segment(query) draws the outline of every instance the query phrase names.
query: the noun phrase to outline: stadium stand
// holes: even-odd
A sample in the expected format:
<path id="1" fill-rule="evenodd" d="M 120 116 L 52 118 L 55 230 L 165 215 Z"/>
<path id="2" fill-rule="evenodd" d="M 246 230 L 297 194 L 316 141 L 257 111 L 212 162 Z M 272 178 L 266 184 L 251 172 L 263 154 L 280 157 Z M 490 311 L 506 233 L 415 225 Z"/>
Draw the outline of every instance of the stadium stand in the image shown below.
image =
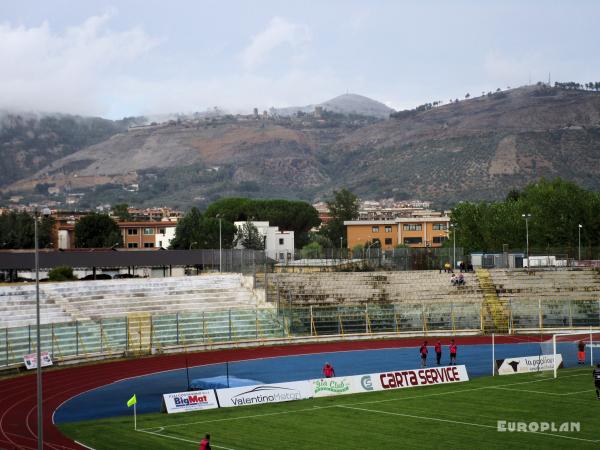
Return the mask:
<path id="1" fill-rule="evenodd" d="M 462 286 L 452 286 L 450 282 L 450 274 L 434 270 L 426 271 L 377 272 L 352 273 L 348 272 L 328 273 L 321 272 L 313 273 L 288 273 L 274 274 L 269 283 L 269 298 L 280 297 L 296 306 L 321 305 L 337 305 L 383 304 L 437 302 L 450 302 L 454 300 L 481 303 L 483 295 L 475 274 L 471 273 L 464 274 L 466 284 Z"/>
<path id="2" fill-rule="evenodd" d="M 162 313 L 160 314 L 210 311 L 234 308 L 246 308 L 258 306 L 258 301 L 251 290 L 242 285 L 242 276 L 235 274 L 223 274 L 192 277 L 87 281 L 64 283 L 41 283 L 40 288 L 40 299 L 42 307 L 42 323 L 54 323 L 116 317 L 123 317 L 131 313 Z M 0 287 L 0 327 L 15 327 L 35 324 L 35 285 L 29 284 L 20 287 L 6 286 Z"/>

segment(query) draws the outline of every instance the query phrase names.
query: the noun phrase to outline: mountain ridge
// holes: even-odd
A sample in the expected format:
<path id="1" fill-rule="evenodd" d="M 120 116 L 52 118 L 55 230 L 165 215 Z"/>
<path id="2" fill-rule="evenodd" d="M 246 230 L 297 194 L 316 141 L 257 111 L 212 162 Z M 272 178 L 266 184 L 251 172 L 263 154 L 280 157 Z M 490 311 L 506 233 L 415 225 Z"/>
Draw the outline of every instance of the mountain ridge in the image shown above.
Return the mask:
<path id="1" fill-rule="evenodd" d="M 512 188 L 518 189 L 541 177 L 563 177 L 590 189 L 600 190 L 600 97 L 599 93 L 535 86 L 529 86 L 426 109 L 397 112 L 392 119 L 375 121 L 340 115 L 317 117 L 313 114 L 285 117 L 228 116 L 196 121 L 184 121 L 129 129 L 85 148 L 54 159 L 34 174 L 5 184 L 3 192 L 33 192 L 38 184 L 55 186 L 63 192 L 84 191 L 87 203 L 123 201 L 137 205 L 170 204 L 174 206 L 201 205 L 224 196 L 279 197 L 315 200 L 326 198 L 332 190 L 347 187 L 363 197 L 419 198 L 434 201 L 438 207 L 450 206 L 459 200 L 500 199 Z M 125 191 L 122 187 L 128 184 L 140 186 L 137 192 Z"/>

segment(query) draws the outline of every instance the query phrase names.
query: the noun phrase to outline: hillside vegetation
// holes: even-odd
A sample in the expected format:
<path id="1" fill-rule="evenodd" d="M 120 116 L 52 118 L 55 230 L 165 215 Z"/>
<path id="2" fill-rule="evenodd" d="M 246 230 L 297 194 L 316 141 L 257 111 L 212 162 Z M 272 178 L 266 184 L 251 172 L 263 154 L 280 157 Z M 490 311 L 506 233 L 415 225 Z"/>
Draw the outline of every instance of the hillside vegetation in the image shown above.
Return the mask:
<path id="1" fill-rule="evenodd" d="M 138 204 L 203 205 L 223 196 L 275 197 L 313 200 L 325 198 L 334 189 L 345 187 L 363 197 L 421 198 L 435 201 L 437 207 L 448 206 L 459 200 L 487 200 L 504 198 L 511 189 L 520 189 L 535 179 L 561 177 L 588 189 L 600 190 L 600 96 L 598 92 L 540 86 L 529 86 L 434 107 L 396 113 L 387 120 L 325 111 L 322 117 L 304 113 L 299 116 L 262 118 L 225 116 L 195 121 L 174 121 L 159 125 L 135 128 L 116 134 L 109 128 L 104 139 L 96 134 L 89 146 L 75 151 L 76 144 L 51 147 L 38 151 L 28 146 L 27 154 L 37 162 L 27 169 L 15 172 L 8 167 L 1 168 L 11 179 L 2 177 L 5 197 L 10 192 L 33 192 L 41 184 L 84 193 L 84 205 L 104 201 Z M 124 190 L 129 185 L 136 185 L 135 189 Z"/>

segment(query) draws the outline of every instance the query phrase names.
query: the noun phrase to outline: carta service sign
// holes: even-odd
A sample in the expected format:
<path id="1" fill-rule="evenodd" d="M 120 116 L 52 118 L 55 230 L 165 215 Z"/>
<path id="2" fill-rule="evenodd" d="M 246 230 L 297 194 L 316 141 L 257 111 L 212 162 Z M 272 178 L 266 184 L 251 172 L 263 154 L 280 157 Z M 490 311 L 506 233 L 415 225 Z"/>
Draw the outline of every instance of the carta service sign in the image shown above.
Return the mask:
<path id="1" fill-rule="evenodd" d="M 464 365 L 455 366 L 437 367 L 409 370 L 402 370 L 371 375 L 375 390 L 383 390 L 405 388 L 469 381 L 467 371 Z"/>
<path id="2" fill-rule="evenodd" d="M 218 408 L 218 402 L 214 390 L 203 390 L 201 391 L 194 391 L 175 393 L 163 394 L 163 398 L 166 409 L 168 413 L 174 413 Z"/>

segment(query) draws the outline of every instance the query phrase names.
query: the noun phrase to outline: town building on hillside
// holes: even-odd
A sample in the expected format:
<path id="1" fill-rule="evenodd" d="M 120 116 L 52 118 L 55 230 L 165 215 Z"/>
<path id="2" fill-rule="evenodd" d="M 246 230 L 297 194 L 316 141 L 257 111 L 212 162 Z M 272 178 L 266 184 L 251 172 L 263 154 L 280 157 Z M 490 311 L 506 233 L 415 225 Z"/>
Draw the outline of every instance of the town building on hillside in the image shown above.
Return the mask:
<path id="1" fill-rule="evenodd" d="M 323 202 L 318 202 L 311 205 L 317 210 L 319 219 L 321 220 L 322 224 L 325 224 L 331 220 L 332 218 L 331 214 L 327 205 L 327 203 Z"/>
<path id="2" fill-rule="evenodd" d="M 257 229 L 259 235 L 263 237 L 265 252 L 268 257 L 277 261 L 282 262 L 293 260 L 295 244 L 294 239 L 294 231 L 280 231 L 278 227 L 270 225 L 268 221 L 250 221 Z M 242 228 L 246 222 L 242 221 L 238 221 L 233 223 L 238 230 Z M 238 248 L 242 248 L 238 242 Z"/>
<path id="3" fill-rule="evenodd" d="M 129 207 L 128 210 L 132 221 L 172 221 L 176 222 L 185 215 L 180 211 L 165 207 L 144 208 L 144 209 Z"/>
<path id="4" fill-rule="evenodd" d="M 440 247 L 448 238 L 448 231 L 450 220 L 448 215 L 434 217 L 414 217 L 398 218 L 391 220 L 357 220 L 344 222 L 347 232 L 348 248 L 352 248 L 357 245 L 363 245 L 379 242 L 380 247 L 384 250 L 391 250 L 398 245 L 418 248 L 431 247 Z"/>

